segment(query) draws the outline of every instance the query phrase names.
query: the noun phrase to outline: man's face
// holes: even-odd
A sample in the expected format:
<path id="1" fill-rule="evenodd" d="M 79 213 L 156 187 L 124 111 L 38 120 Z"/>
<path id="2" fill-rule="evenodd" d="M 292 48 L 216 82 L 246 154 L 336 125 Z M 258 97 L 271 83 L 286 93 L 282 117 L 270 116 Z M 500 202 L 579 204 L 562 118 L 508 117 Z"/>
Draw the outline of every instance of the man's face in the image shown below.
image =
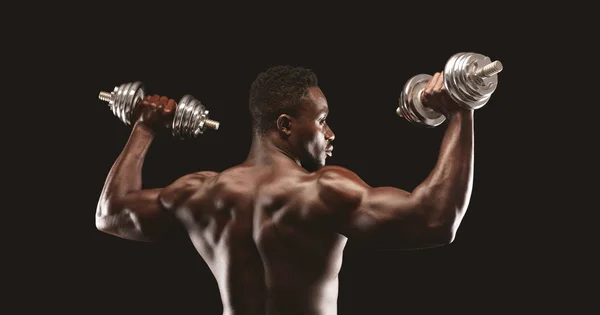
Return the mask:
<path id="1" fill-rule="evenodd" d="M 313 171 L 324 166 L 326 158 L 332 154 L 333 147 L 331 144 L 335 137 L 334 133 L 329 127 L 326 120 L 329 111 L 327 101 L 320 88 L 316 87 L 309 88 L 308 96 L 303 101 L 303 105 L 296 118 L 290 138 L 291 144 L 303 167 L 310 171 Z"/>

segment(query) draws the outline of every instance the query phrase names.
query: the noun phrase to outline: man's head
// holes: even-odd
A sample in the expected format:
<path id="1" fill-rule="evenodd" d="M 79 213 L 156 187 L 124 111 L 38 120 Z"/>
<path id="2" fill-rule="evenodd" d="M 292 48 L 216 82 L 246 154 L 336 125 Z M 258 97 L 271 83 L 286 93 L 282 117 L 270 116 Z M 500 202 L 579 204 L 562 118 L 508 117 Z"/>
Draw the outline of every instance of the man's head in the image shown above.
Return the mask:
<path id="1" fill-rule="evenodd" d="M 325 120 L 329 111 L 326 99 L 318 85 L 317 77 L 312 70 L 300 67 L 284 66 L 274 66 L 259 74 L 251 86 L 249 107 L 253 122 L 253 128 L 255 133 L 261 136 L 274 133 L 287 144 L 287 149 L 299 159 L 303 166 L 308 169 L 316 169 L 324 165 L 328 149 L 332 149 L 330 142 L 334 140 L 334 135 Z"/>

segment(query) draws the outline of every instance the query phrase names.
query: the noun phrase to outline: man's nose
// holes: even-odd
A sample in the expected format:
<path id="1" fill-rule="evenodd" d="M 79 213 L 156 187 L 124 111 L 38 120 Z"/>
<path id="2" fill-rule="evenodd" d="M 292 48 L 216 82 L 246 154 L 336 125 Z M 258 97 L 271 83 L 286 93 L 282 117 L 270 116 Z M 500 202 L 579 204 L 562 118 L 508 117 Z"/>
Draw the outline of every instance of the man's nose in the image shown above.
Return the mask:
<path id="1" fill-rule="evenodd" d="M 330 142 L 334 140 L 335 139 L 335 135 L 334 133 L 328 125 L 327 128 L 327 132 L 325 134 L 326 140 L 328 140 Z"/>

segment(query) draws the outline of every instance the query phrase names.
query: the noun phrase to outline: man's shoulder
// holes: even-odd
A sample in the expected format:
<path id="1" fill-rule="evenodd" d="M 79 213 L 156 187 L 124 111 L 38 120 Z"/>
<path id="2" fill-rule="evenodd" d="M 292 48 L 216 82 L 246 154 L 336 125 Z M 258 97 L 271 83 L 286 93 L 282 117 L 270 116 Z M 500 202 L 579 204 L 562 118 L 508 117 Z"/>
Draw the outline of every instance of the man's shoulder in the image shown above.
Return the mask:
<path id="1" fill-rule="evenodd" d="M 329 165 L 321 168 L 313 173 L 317 182 L 322 183 L 326 183 L 332 181 L 344 181 L 348 180 L 353 181 L 362 181 L 358 175 L 354 172 L 347 168 L 340 166 L 333 165 Z"/>
<path id="2" fill-rule="evenodd" d="M 176 179 L 170 186 L 177 187 L 181 187 L 185 186 L 203 184 L 206 180 L 216 178 L 220 173 L 213 171 L 199 171 L 197 172 L 189 173 L 182 176 Z"/>
<path id="3" fill-rule="evenodd" d="M 217 177 L 220 173 L 212 171 L 199 171 L 197 172 L 189 173 L 179 177 L 161 191 L 160 197 L 163 203 L 168 206 L 171 206 L 186 198 L 192 193 L 199 189 L 208 181 Z"/>
<path id="4" fill-rule="evenodd" d="M 352 203 L 353 204 L 359 201 L 368 185 L 362 181 L 360 177 L 354 172 L 346 168 L 339 166 L 325 166 L 315 172 L 316 178 L 316 182 L 319 192 L 320 198 L 329 203 L 338 206 L 342 204 Z"/>

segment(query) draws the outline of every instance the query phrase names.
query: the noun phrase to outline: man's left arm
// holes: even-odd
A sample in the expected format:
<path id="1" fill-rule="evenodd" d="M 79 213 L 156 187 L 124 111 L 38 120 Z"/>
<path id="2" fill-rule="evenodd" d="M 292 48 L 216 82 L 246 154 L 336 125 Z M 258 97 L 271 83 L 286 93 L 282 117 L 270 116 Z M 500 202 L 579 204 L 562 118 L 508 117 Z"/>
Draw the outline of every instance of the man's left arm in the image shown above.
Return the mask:
<path id="1" fill-rule="evenodd" d="M 133 128 L 130 138 L 109 172 L 97 205 L 95 222 L 98 229 L 103 232 L 127 239 L 139 241 L 149 241 L 159 238 L 163 234 L 171 230 L 176 221 L 162 204 L 159 197 L 163 189 L 159 188 L 141 190 L 142 184 L 141 173 L 146 153 L 154 137 L 154 131 L 142 123 L 136 123 Z"/>

